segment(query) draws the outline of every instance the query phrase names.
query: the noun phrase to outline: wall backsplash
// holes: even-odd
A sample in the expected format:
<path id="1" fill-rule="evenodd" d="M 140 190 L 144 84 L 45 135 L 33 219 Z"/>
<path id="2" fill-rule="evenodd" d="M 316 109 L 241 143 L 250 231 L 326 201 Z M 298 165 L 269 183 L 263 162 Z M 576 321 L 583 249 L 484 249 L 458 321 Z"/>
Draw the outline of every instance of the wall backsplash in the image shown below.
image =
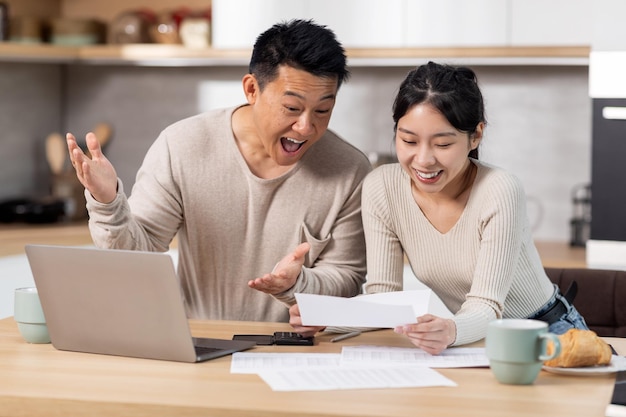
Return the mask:
<path id="1" fill-rule="evenodd" d="M 100 121 L 110 123 L 115 130 L 105 152 L 117 169 L 128 193 L 147 149 L 163 128 L 173 122 L 220 104 L 231 105 L 243 100 L 240 83 L 245 67 L 138 67 L 132 66 L 0 64 L 0 120 L 2 128 L 0 162 L 0 199 L 24 193 L 45 193 L 47 167 L 43 154 L 43 140 L 53 130 L 71 131 L 81 138 Z M 504 167 L 520 177 L 529 195 L 529 214 L 537 239 L 569 241 L 569 220 L 572 215 L 571 192 L 576 185 L 590 182 L 591 144 L 591 101 L 588 96 L 588 67 L 563 67 L 487 66 L 475 67 L 485 95 L 488 123 L 481 158 L 490 163 Z M 352 78 L 341 89 L 331 124 L 332 128 L 365 152 L 393 153 L 391 105 L 399 83 L 410 67 L 373 68 L 357 67 L 352 69 Z"/>
<path id="2" fill-rule="evenodd" d="M 49 170 L 45 157 L 44 141 L 48 134 L 60 130 L 63 111 L 63 99 L 61 69 L 58 65 L 5 63 L 0 64 L 0 199 L 35 194 L 43 195 L 47 193 L 49 188 Z"/>

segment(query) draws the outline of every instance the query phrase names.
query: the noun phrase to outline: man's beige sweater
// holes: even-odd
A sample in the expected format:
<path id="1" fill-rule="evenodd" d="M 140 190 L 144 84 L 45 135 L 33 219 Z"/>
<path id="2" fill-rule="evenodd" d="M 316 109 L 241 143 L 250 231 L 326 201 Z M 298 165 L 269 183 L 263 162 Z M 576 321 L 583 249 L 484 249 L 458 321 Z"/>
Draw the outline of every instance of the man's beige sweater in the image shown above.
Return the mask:
<path id="1" fill-rule="evenodd" d="M 287 305 L 295 303 L 294 293 L 303 292 L 352 297 L 360 292 L 365 278 L 365 249 L 360 206 L 362 180 L 371 169 L 367 156 L 328 130 L 290 171 L 275 179 L 261 179 L 251 173 L 235 142 L 231 126 L 232 108 L 208 112 L 178 122 L 165 129 L 150 148 L 139 171 L 130 198 L 126 197 L 120 180 L 117 198 L 111 204 L 101 204 L 86 193 L 90 230 L 96 245 L 100 247 L 152 251 L 166 251 L 177 234 L 179 251 L 178 273 L 189 318 L 267 321 L 288 321 Z M 312 245 L 303 269 L 294 287 L 275 297 L 249 288 L 246 282 L 271 271 L 275 264 L 302 242 L 308 242 Z"/>

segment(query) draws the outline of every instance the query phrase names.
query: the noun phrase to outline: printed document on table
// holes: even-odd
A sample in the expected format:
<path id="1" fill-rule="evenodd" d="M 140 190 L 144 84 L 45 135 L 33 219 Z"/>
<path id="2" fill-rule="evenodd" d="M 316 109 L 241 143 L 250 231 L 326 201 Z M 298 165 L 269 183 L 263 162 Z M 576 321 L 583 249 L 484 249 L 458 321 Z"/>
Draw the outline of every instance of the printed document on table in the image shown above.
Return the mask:
<path id="1" fill-rule="evenodd" d="M 237 352 L 232 355 L 231 366 L 231 373 L 257 373 L 268 370 L 298 370 L 330 368 L 338 368 L 340 365 L 341 354 L 321 353 L 281 353 L 249 352 Z"/>
<path id="2" fill-rule="evenodd" d="M 430 289 L 402 291 L 366 295 L 349 298 L 299 293 L 295 295 L 300 310 L 303 326 L 343 326 L 393 328 L 397 326 L 416 322 L 416 317 L 429 313 L 446 318 L 452 318 L 452 314 L 438 297 Z"/>
<path id="3" fill-rule="evenodd" d="M 455 383 L 429 367 L 437 363 L 429 355 L 419 349 L 389 348 L 370 346 L 360 346 L 358 351 L 344 346 L 341 354 L 327 353 L 297 353 L 237 352 L 232 355 L 231 373 L 247 374 L 256 373 L 275 391 L 312 391 L 342 389 L 392 388 L 439 386 L 456 386 Z M 467 364 L 467 358 L 453 364 L 445 364 L 440 367 L 462 366 Z M 454 355 L 458 358 L 469 355 L 470 351 L 466 350 L 465 355 Z M 421 351 L 420 355 L 414 351 Z"/>
<path id="4" fill-rule="evenodd" d="M 430 368 L 413 366 L 395 366 L 373 367 L 369 366 L 362 368 L 347 368 L 299 370 L 263 371 L 258 374 L 274 391 L 311 391 L 349 389 L 395 388 L 438 386 L 456 386 L 456 383 Z"/>
<path id="5" fill-rule="evenodd" d="M 416 365 L 435 368 L 487 367 L 490 364 L 485 352 L 485 348 L 447 348 L 438 355 L 432 355 L 418 348 L 408 348 L 373 346 L 362 346 L 343 346 L 341 356 L 341 366 L 361 366 L 365 363 L 369 364 L 412 365 Z"/>

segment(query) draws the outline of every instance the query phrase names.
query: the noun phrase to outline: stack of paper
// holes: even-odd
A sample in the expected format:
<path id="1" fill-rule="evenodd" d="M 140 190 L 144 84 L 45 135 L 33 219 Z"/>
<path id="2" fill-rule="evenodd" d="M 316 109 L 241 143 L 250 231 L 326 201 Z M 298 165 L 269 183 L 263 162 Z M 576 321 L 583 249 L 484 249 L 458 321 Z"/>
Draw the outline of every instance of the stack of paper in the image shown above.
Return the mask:
<path id="1" fill-rule="evenodd" d="M 488 366 L 484 348 L 451 348 L 438 355 L 431 355 L 418 348 L 390 348 L 375 346 L 351 346 L 342 348 L 342 354 L 270 353 L 241 352 L 233 354 L 231 365 L 231 373 L 257 373 L 273 390 L 284 391 L 383 388 L 442 386 L 457 386 L 454 382 L 431 368 L 470 367 Z"/>

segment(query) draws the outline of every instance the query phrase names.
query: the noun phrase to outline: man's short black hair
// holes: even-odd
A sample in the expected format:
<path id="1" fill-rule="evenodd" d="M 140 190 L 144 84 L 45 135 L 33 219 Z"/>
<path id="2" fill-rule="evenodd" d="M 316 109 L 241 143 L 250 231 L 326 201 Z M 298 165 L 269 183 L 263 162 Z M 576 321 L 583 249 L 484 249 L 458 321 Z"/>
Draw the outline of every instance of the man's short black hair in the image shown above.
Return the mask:
<path id="1" fill-rule="evenodd" d="M 291 20 L 276 24 L 258 36 L 254 46 L 248 71 L 256 77 L 261 89 L 277 76 L 279 66 L 284 65 L 311 73 L 315 76 L 337 78 L 338 89 L 344 81 L 348 79 L 350 74 L 347 68 L 347 62 L 345 51 L 333 32 L 325 26 L 319 25 L 310 20 Z"/>

